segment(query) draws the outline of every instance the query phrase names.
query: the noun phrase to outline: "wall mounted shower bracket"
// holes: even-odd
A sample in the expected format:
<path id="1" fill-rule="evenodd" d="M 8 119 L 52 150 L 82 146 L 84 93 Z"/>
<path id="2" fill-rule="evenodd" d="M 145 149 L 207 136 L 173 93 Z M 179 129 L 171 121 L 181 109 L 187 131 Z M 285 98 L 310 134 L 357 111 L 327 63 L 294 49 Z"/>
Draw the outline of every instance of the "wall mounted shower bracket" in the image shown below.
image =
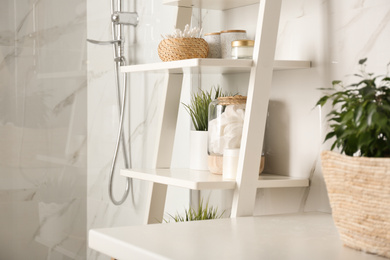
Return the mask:
<path id="1" fill-rule="evenodd" d="M 114 12 L 111 17 L 112 22 L 113 22 L 116 24 L 120 24 L 137 26 L 139 21 L 139 18 L 137 13 L 135 12 Z"/>

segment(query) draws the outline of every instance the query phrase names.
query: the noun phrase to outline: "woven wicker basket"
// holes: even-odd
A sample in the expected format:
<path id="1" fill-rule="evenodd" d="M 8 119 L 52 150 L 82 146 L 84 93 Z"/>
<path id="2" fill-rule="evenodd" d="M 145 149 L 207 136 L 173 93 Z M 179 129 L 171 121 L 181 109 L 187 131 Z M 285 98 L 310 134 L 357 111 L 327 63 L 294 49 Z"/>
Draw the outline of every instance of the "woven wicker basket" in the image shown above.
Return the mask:
<path id="1" fill-rule="evenodd" d="M 187 59 L 196 58 L 206 58 L 208 54 L 209 47 L 207 42 L 202 38 L 171 38 L 169 39 L 165 39 L 161 41 L 158 47 L 158 54 L 161 60 L 165 62 L 170 61 Z"/>
<path id="2" fill-rule="evenodd" d="M 332 209 L 333 218 L 344 244 L 349 247 L 390 258 L 390 158 L 379 158 L 353 157 L 342 155 L 334 152 L 326 151 L 322 153 L 322 167 Z"/>

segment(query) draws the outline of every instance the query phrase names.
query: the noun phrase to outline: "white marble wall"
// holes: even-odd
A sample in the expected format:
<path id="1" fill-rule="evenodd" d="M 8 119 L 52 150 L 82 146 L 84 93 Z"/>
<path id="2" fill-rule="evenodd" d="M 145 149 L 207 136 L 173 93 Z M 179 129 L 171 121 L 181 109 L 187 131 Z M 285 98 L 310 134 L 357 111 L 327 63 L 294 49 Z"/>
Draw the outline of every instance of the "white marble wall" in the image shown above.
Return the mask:
<path id="1" fill-rule="evenodd" d="M 86 111 L 87 85 L 85 36 L 86 38 L 86 1 L 72 0 L 31 0 L 27 1 L 3 0 L 0 4 L 0 259 L 84 259 L 86 252 Z"/>

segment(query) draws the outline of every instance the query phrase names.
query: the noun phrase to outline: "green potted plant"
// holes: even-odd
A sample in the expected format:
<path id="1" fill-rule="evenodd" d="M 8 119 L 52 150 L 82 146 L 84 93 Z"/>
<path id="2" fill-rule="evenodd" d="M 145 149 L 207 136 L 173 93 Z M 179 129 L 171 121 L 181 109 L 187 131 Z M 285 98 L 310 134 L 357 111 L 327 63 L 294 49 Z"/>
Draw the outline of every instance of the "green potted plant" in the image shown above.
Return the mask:
<path id="1" fill-rule="evenodd" d="M 331 110 L 327 117 L 331 131 L 326 135 L 325 140 L 334 140 L 330 150 L 339 149 L 340 153 L 331 151 L 324 151 L 321 156 L 323 173 L 327 188 L 332 211 L 333 218 L 345 245 L 360 250 L 376 254 L 390 258 L 390 145 L 390 75 L 377 76 L 366 72 L 366 58 L 359 61 L 361 68 L 360 73 L 354 75 L 359 78 L 358 82 L 345 87 L 341 81 L 333 81 L 333 93 L 325 95 L 318 100 L 317 105 L 324 106 L 327 102 L 331 102 Z"/>
<path id="2" fill-rule="evenodd" d="M 207 151 L 208 125 L 208 111 L 209 105 L 213 100 L 225 95 L 220 87 L 213 87 L 210 91 L 200 90 L 192 95 L 191 99 L 190 104 L 183 104 L 185 107 L 191 118 L 194 129 L 190 134 L 190 147 L 191 151 L 190 162 L 190 169 L 199 170 L 208 170 L 208 155 Z"/>

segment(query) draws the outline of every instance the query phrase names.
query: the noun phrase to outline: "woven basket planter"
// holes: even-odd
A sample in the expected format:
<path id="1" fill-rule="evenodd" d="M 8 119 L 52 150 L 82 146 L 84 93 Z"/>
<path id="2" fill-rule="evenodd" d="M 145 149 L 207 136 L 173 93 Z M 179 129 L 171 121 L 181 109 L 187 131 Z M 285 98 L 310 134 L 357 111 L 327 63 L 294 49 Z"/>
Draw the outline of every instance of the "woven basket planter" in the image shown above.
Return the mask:
<path id="1" fill-rule="evenodd" d="M 322 167 L 325 180 L 331 205 L 333 218 L 342 240 L 346 246 L 356 249 L 390 258 L 390 158 L 378 158 L 356 157 L 345 156 L 334 152 L 326 151 L 322 153 Z"/>
<path id="2" fill-rule="evenodd" d="M 165 39 L 161 41 L 158 47 L 158 54 L 161 60 L 165 62 L 170 61 L 187 59 L 198 58 L 206 58 L 208 54 L 209 47 L 207 42 L 202 38 L 171 38 L 169 39 Z"/>

